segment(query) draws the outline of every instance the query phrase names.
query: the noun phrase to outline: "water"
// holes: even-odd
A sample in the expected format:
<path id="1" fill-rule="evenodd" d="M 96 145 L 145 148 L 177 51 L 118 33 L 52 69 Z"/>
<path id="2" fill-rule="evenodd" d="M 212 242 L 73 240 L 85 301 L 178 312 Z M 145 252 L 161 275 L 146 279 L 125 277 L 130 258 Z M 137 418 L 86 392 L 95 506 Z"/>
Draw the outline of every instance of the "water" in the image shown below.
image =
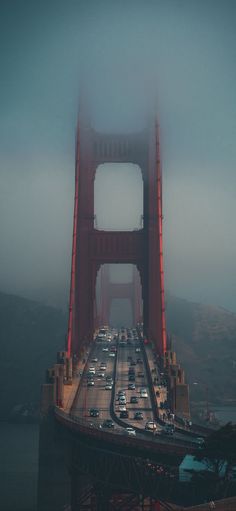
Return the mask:
<path id="1" fill-rule="evenodd" d="M 35 424 L 16 424 L 0 423 L 0 511 L 36 511 L 37 484 L 38 466 L 38 448 L 39 426 Z"/>

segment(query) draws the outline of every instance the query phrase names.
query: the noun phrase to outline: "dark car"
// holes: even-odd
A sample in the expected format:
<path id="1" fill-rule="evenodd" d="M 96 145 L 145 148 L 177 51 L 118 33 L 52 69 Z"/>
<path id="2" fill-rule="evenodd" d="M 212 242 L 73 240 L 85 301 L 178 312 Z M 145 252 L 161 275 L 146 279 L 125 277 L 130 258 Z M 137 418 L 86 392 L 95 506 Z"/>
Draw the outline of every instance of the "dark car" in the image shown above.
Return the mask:
<path id="1" fill-rule="evenodd" d="M 143 418 L 143 413 L 138 411 L 136 413 L 135 411 L 134 418 L 136 420 L 143 420 L 144 416 Z"/>
<path id="2" fill-rule="evenodd" d="M 138 372 L 138 377 L 144 377 L 144 373 L 142 372 Z"/>
<path id="3" fill-rule="evenodd" d="M 134 382 L 135 380 L 135 375 L 134 374 L 130 374 L 129 377 L 129 381 L 130 381 Z"/>
<path id="4" fill-rule="evenodd" d="M 107 419 L 103 422 L 102 427 L 105 428 L 114 428 L 114 423 L 111 419 Z"/>
<path id="5" fill-rule="evenodd" d="M 143 364 L 143 362 L 141 358 L 137 358 L 137 364 Z"/>
<path id="6" fill-rule="evenodd" d="M 99 413 L 99 409 L 95 408 L 91 408 L 90 411 L 90 416 L 93 417 L 99 417 L 100 411 Z"/>
<path id="7" fill-rule="evenodd" d="M 129 414 L 128 411 L 121 411 L 120 414 L 120 418 L 129 418 Z"/>
<path id="8" fill-rule="evenodd" d="M 128 373 L 131 374 L 135 374 L 135 369 L 130 367 Z"/>
<path id="9" fill-rule="evenodd" d="M 136 396 L 131 396 L 130 399 L 130 403 L 138 403 L 138 397 Z"/>
<path id="10" fill-rule="evenodd" d="M 130 363 L 131 366 L 135 366 L 136 365 L 136 361 L 135 360 L 131 360 Z"/>
<path id="11" fill-rule="evenodd" d="M 135 383 L 129 383 L 128 386 L 128 390 L 135 390 Z"/>

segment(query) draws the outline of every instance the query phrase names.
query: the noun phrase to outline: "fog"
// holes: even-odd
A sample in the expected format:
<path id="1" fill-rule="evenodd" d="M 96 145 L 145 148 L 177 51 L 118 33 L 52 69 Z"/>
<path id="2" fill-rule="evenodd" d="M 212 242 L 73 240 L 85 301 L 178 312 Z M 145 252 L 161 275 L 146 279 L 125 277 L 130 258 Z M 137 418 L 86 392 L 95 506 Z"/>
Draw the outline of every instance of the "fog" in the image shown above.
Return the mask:
<path id="1" fill-rule="evenodd" d="M 235 236 L 236 196 L 236 91 L 236 37 L 235 33 L 236 5 L 234 1 L 200 0 L 111 1 L 12 0 L 1 2 L 0 31 L 1 72 L 0 167 L 1 176 L 0 199 L 0 290 L 63 306 L 68 302 L 72 232 L 74 179 L 75 130 L 79 106 L 88 103 L 93 126 L 99 131 L 129 132 L 138 130 L 145 125 L 147 112 L 157 109 L 161 128 L 161 144 L 163 175 L 165 282 L 171 292 L 187 299 L 220 305 L 236 312 L 236 241 Z M 120 183 L 113 164 L 108 177 L 108 170 L 97 171 L 95 189 L 95 208 L 98 222 L 108 228 L 123 226 L 128 229 L 137 226 L 142 212 L 142 184 L 138 176 L 140 171 L 130 164 L 119 172 Z M 115 191 L 122 199 L 114 202 Z"/>

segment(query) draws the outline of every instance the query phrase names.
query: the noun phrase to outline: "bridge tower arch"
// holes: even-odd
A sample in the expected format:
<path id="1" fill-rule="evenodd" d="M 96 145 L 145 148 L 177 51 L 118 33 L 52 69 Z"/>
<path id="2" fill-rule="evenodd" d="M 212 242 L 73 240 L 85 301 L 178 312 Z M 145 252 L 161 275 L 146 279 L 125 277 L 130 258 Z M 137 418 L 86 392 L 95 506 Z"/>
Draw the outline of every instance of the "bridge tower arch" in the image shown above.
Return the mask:
<path id="1" fill-rule="evenodd" d="M 78 356 L 83 349 L 93 338 L 95 322 L 96 279 L 99 268 L 104 264 L 126 263 L 135 265 L 139 271 L 142 288 L 144 332 L 148 339 L 152 340 L 159 354 L 163 355 L 166 350 L 166 335 L 164 293 L 163 249 L 162 236 L 162 184 L 159 137 L 159 126 L 154 122 L 146 129 L 141 132 L 129 134 L 106 134 L 96 132 L 85 117 L 81 116 L 78 123 L 76 143 L 75 190 L 70 299 L 67 350 L 69 355 L 74 354 Z M 143 227 L 138 230 L 128 231 L 108 231 L 96 229 L 94 225 L 94 182 L 97 167 L 101 164 L 113 162 L 118 163 L 133 163 L 139 165 L 142 171 L 143 185 Z"/>

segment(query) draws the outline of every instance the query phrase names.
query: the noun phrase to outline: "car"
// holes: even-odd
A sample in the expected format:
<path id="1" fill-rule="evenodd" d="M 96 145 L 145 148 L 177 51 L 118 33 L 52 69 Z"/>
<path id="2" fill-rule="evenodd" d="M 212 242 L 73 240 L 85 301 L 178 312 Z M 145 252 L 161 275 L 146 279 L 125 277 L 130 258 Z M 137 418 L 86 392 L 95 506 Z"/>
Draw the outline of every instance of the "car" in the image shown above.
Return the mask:
<path id="1" fill-rule="evenodd" d="M 110 352 L 109 355 L 109 357 L 115 357 L 115 353 L 114 352 Z"/>
<path id="2" fill-rule="evenodd" d="M 90 416 L 93 417 L 99 417 L 100 412 L 99 409 L 95 408 L 91 408 L 90 411 Z"/>
<path id="3" fill-rule="evenodd" d="M 94 380 L 91 380 L 87 381 L 87 387 L 91 387 L 95 385 Z"/>
<path id="4" fill-rule="evenodd" d="M 107 383 L 105 386 L 105 390 L 112 390 L 113 384 L 111 383 Z"/>
<path id="5" fill-rule="evenodd" d="M 106 370 L 106 366 L 107 368 L 106 364 L 101 364 L 100 366 L 100 370 L 103 370 L 101 371 Z"/>
<path id="6" fill-rule="evenodd" d="M 103 342 L 104 338 L 102 335 L 98 335 L 97 337 L 96 335 L 96 342 L 100 342 L 98 343 Z"/>
<path id="7" fill-rule="evenodd" d="M 139 411 L 138 411 L 134 413 L 134 419 L 137 420 L 143 420 L 144 416 L 143 418 L 143 413 Z"/>
<path id="8" fill-rule="evenodd" d="M 137 364 L 143 364 L 143 362 L 141 358 L 137 358 Z"/>
<path id="9" fill-rule="evenodd" d="M 130 362 L 130 366 L 135 366 L 136 365 L 136 361 L 135 360 L 131 360 Z"/>
<path id="10" fill-rule="evenodd" d="M 111 375 L 107 375 L 106 377 L 106 381 L 112 383 L 113 383 L 113 379 Z"/>
<path id="11" fill-rule="evenodd" d="M 118 396 L 126 396 L 126 394 L 125 390 L 119 390 L 118 392 Z"/>
<path id="12" fill-rule="evenodd" d="M 95 374 L 96 371 L 94 367 L 90 367 L 88 371 L 89 374 Z"/>
<path id="13" fill-rule="evenodd" d="M 119 405 L 119 411 L 121 412 L 126 411 L 126 405 L 122 404 L 124 405 Z"/>
<path id="14" fill-rule="evenodd" d="M 129 418 L 129 414 L 127 410 L 123 411 L 121 411 L 120 414 L 120 418 Z"/>
<path id="15" fill-rule="evenodd" d="M 104 352 L 108 352 L 108 350 L 109 352 L 108 347 L 103 347 L 102 350 Z"/>
<path id="16" fill-rule="evenodd" d="M 135 390 L 136 386 L 135 388 L 135 383 L 129 383 L 128 386 L 128 390 Z"/>
<path id="17" fill-rule="evenodd" d="M 110 351 L 115 353 L 117 350 L 116 346 L 111 346 L 110 349 Z"/>
<path id="18" fill-rule="evenodd" d="M 136 433 L 135 429 L 131 428 L 132 427 L 129 427 L 125 428 L 125 432 L 129 435 L 132 436 L 136 436 Z"/>
<path id="19" fill-rule="evenodd" d="M 115 426 L 113 421 L 111 419 L 108 419 L 104 420 L 104 421 L 102 425 L 103 428 L 110 428 L 108 429 L 113 428 L 113 430 Z"/>
<path id="20" fill-rule="evenodd" d="M 105 373 L 100 371 L 97 373 L 97 377 L 102 378 L 106 377 L 105 376 Z"/>
<path id="21" fill-rule="evenodd" d="M 122 404 L 126 404 L 127 402 L 126 397 L 124 396 L 120 396 L 119 399 L 119 404 L 121 405 Z"/>
<path id="22" fill-rule="evenodd" d="M 137 347 L 135 350 L 136 353 L 140 353 L 141 351 L 141 349 Z"/>
<path id="23" fill-rule="evenodd" d="M 144 373 L 142 372 L 138 372 L 138 377 L 144 377 Z"/>
<path id="24" fill-rule="evenodd" d="M 148 398 L 148 394 L 146 390 L 140 390 L 140 397 L 143 398 Z"/>
<path id="25" fill-rule="evenodd" d="M 134 374 L 130 374 L 129 376 L 129 380 L 130 382 L 134 382 L 135 380 L 135 375 Z"/>
<path id="26" fill-rule="evenodd" d="M 94 363 L 98 362 L 98 358 L 96 357 L 92 359 L 91 362 Z"/>
<path id="27" fill-rule="evenodd" d="M 147 430 L 155 431 L 157 428 L 157 426 L 155 422 L 153 421 L 147 421 L 145 427 L 146 431 Z"/>
<path id="28" fill-rule="evenodd" d="M 136 396 L 131 396 L 130 399 L 130 403 L 134 403 L 132 404 L 138 403 L 138 397 Z"/>

